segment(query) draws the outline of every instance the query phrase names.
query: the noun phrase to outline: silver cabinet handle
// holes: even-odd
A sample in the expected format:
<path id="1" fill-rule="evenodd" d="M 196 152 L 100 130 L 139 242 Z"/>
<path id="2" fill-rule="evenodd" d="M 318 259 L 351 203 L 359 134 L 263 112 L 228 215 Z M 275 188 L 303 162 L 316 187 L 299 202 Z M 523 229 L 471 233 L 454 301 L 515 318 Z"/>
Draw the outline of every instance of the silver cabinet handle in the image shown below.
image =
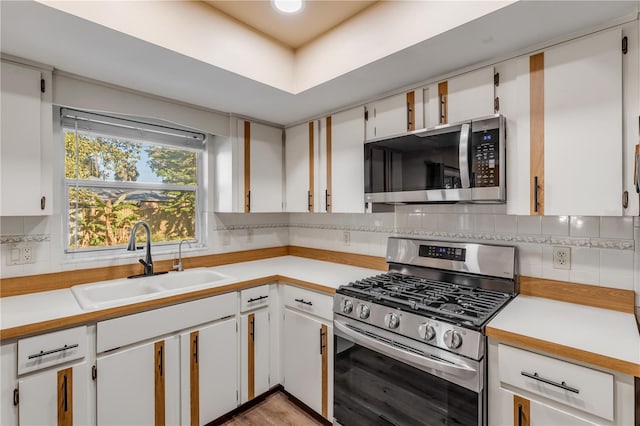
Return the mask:
<path id="1" fill-rule="evenodd" d="M 66 343 L 63 347 L 47 351 L 40 351 L 39 353 L 30 355 L 29 354 L 28 359 L 32 359 L 37 358 L 55 353 L 60 352 L 78 347 L 78 344 L 66 345 Z"/>
<path id="2" fill-rule="evenodd" d="M 579 394 L 579 389 L 568 386 L 564 381 L 560 383 L 539 376 L 537 372 L 534 372 L 533 374 L 522 371 L 521 375 L 556 387 L 578 394 Z"/>

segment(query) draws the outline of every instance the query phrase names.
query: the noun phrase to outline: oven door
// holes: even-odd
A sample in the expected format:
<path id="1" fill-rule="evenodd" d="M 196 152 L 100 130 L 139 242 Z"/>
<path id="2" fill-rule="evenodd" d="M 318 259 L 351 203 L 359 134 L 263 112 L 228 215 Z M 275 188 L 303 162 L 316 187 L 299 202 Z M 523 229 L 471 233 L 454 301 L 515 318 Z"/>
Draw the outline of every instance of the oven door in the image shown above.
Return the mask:
<path id="1" fill-rule="evenodd" d="M 365 424 L 388 425 L 486 425 L 485 415 L 486 395 L 484 387 L 484 361 L 474 361 L 356 321 L 336 316 L 334 320 L 334 416 L 337 424 L 345 426 L 357 426 Z"/>

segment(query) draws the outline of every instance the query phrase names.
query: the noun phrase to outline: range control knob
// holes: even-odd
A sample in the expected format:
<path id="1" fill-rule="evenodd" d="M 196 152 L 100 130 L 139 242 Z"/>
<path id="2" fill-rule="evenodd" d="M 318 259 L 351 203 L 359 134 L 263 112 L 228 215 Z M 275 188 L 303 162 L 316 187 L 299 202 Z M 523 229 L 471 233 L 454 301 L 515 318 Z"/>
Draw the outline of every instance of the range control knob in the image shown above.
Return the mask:
<path id="1" fill-rule="evenodd" d="M 459 348 L 462 344 L 463 340 L 461 335 L 456 331 L 452 330 L 448 330 L 444 333 L 443 338 L 446 346 L 451 349 L 455 349 Z"/>
<path id="2" fill-rule="evenodd" d="M 341 303 L 341 311 L 346 314 L 350 314 L 353 310 L 353 305 L 352 301 L 348 299 L 344 299 Z"/>
<path id="3" fill-rule="evenodd" d="M 394 313 L 389 313 L 385 315 L 384 320 L 386 326 L 391 329 L 397 329 L 400 323 L 400 319 L 398 315 Z"/>
<path id="4" fill-rule="evenodd" d="M 430 341 L 434 338 L 436 333 L 434 328 L 431 324 L 424 323 L 419 326 L 418 331 L 420 337 L 426 341 Z"/>
<path id="5" fill-rule="evenodd" d="M 364 304 L 359 304 L 356 309 L 356 312 L 360 319 L 365 319 L 369 318 L 370 314 L 370 307 Z"/>

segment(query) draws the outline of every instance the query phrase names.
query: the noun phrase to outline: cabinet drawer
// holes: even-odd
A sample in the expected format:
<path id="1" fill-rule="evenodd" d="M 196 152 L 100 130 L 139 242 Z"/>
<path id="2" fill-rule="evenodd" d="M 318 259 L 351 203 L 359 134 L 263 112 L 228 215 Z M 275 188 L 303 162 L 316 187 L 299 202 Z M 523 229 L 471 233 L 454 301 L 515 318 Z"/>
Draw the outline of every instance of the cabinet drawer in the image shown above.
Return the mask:
<path id="1" fill-rule="evenodd" d="M 97 354 L 102 352 L 174 332 L 236 314 L 237 306 L 237 293 L 233 292 L 190 302 L 183 303 L 136 314 L 126 316 L 104 321 L 97 323 Z"/>
<path id="2" fill-rule="evenodd" d="M 245 289 L 240 292 L 240 310 L 243 312 L 253 309 L 258 308 L 269 305 L 270 295 L 270 285 L 262 285 L 262 286 Z"/>
<path id="3" fill-rule="evenodd" d="M 614 412 L 614 384 L 612 375 L 585 367 L 542 355 L 500 344 L 498 348 L 499 364 L 499 375 L 501 383 L 509 385 L 562 403 L 577 409 L 590 413 L 608 420 L 613 420 Z"/>
<path id="4" fill-rule="evenodd" d="M 332 296 L 304 289 L 290 285 L 286 285 L 284 289 L 284 303 L 285 305 L 317 316 L 332 321 L 333 315 L 333 300 Z"/>
<path id="5" fill-rule="evenodd" d="M 82 326 L 73 328 L 31 337 L 18 340 L 18 375 L 53 366 L 73 360 L 84 358 L 87 350 L 87 335 L 86 326 Z"/>

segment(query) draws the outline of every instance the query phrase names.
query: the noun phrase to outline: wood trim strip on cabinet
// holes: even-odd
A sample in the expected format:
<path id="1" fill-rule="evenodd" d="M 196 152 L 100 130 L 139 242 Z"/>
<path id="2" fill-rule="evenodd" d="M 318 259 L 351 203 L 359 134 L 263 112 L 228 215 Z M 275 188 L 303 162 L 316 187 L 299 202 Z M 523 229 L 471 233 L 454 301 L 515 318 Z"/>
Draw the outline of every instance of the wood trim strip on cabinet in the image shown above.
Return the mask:
<path id="1" fill-rule="evenodd" d="M 326 211 L 331 213 L 332 209 L 332 117 L 329 115 L 326 119 L 326 192 L 325 202 L 326 204 Z"/>
<path id="2" fill-rule="evenodd" d="M 199 395 L 199 331 L 194 331 L 190 333 L 190 422 L 191 426 L 199 426 L 200 422 L 199 413 L 199 404 L 200 400 Z"/>
<path id="3" fill-rule="evenodd" d="M 530 174 L 531 178 L 530 189 L 530 215 L 544 215 L 544 107 L 544 51 L 535 55 L 530 56 Z"/>
<path id="4" fill-rule="evenodd" d="M 633 363 L 567 346 L 506 331 L 487 326 L 486 331 L 487 336 L 497 339 L 503 342 L 522 346 L 559 356 L 627 374 L 636 377 L 640 377 L 640 364 Z"/>
<path id="5" fill-rule="evenodd" d="M 328 328 L 326 324 L 321 324 L 321 350 L 322 354 L 321 379 L 322 384 L 321 391 L 321 413 L 323 417 L 328 418 L 328 333 Z"/>
<path id="6" fill-rule="evenodd" d="M 141 272 L 141 265 L 136 262 L 131 264 L 69 271 L 0 279 L 0 297 L 7 297 L 46 291 L 57 290 L 71 287 L 75 285 L 127 277 Z M 233 252 L 183 258 L 183 265 L 185 269 L 199 267 L 212 267 L 242 262 L 285 256 L 289 254 L 287 246 L 275 247 Z M 165 260 L 161 261 L 154 261 L 155 271 L 172 271 L 172 260 Z"/>
<path id="7" fill-rule="evenodd" d="M 165 426 L 165 355 L 164 341 L 159 341 L 154 344 L 154 361 L 155 383 L 155 426 Z"/>
<path id="8" fill-rule="evenodd" d="M 530 402 L 529 400 L 518 395 L 513 395 L 513 402 L 514 426 L 530 426 Z"/>
<path id="9" fill-rule="evenodd" d="M 635 294 L 634 291 L 617 289 L 612 288 L 543 279 L 524 276 L 520 278 L 520 294 L 572 303 L 618 311 L 628 313 L 634 313 Z"/>
<path id="10" fill-rule="evenodd" d="M 407 115 L 407 131 L 411 131 L 415 130 L 415 92 L 411 91 L 406 93 Z"/>
<path id="11" fill-rule="evenodd" d="M 247 374 L 248 384 L 248 400 L 252 400 L 255 396 L 255 343 L 254 339 L 255 327 L 255 313 L 248 314 L 248 334 L 247 332 L 248 364 Z"/>
<path id="12" fill-rule="evenodd" d="M 251 143 L 251 123 L 248 121 L 244 121 L 244 198 L 244 213 L 250 212 L 250 191 L 251 187 L 250 182 L 250 173 L 251 163 L 250 159 Z"/>
<path id="13" fill-rule="evenodd" d="M 308 134 L 309 164 L 309 179 L 308 202 L 308 208 L 309 212 L 314 212 L 314 203 L 315 199 L 314 195 L 314 185 L 315 181 L 314 172 L 315 159 L 314 152 L 314 122 L 310 121 L 308 124 Z"/>
<path id="14" fill-rule="evenodd" d="M 448 124 L 448 81 L 444 81 L 439 83 L 438 84 L 438 92 L 439 108 L 438 108 L 440 115 L 438 119 L 439 124 Z"/>
<path id="15" fill-rule="evenodd" d="M 73 368 L 70 367 L 57 372 L 57 388 L 58 392 L 57 395 L 58 399 L 57 410 L 57 426 L 73 426 Z"/>
<path id="16" fill-rule="evenodd" d="M 365 255 L 320 249 L 296 246 L 289 246 L 289 255 L 336 263 L 373 269 L 384 271 L 388 271 L 388 265 L 384 257 Z"/>

